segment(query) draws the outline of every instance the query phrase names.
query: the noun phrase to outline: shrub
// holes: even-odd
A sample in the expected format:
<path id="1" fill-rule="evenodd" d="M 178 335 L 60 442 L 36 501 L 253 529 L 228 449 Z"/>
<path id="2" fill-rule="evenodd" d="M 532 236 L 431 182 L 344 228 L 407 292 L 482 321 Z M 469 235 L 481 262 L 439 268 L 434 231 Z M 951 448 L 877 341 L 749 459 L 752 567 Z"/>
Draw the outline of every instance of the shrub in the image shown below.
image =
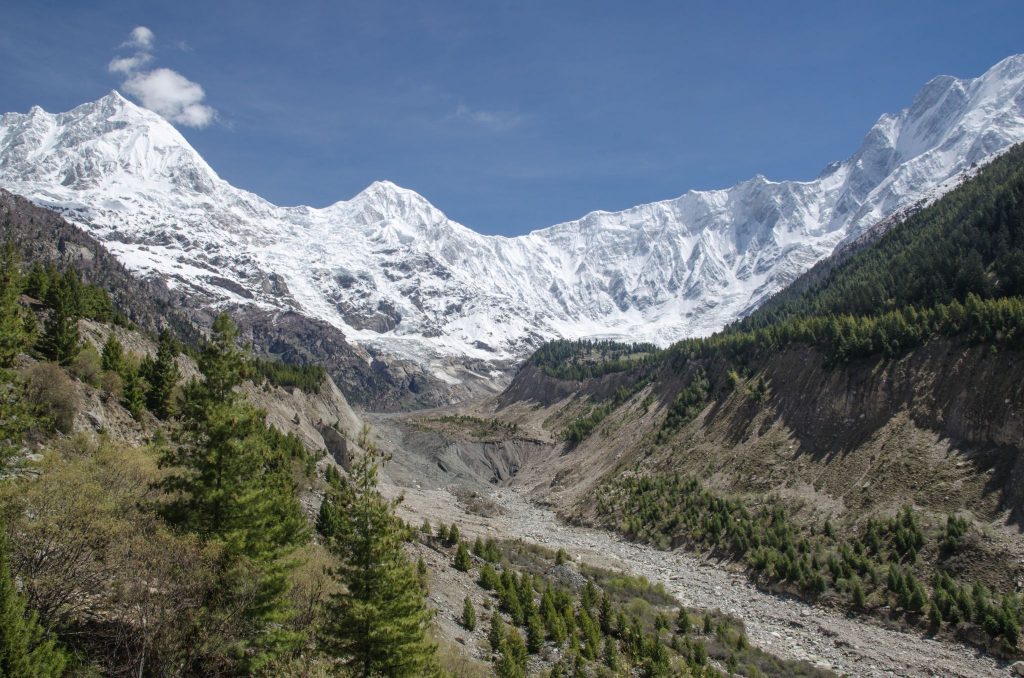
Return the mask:
<path id="1" fill-rule="evenodd" d="M 120 375 L 113 371 L 106 370 L 101 372 L 96 381 L 96 385 L 105 395 L 116 399 L 120 399 L 123 393 L 123 381 Z"/>
<path id="2" fill-rule="evenodd" d="M 70 369 L 71 373 L 81 381 L 94 386 L 98 385 L 98 378 L 102 370 L 101 363 L 101 357 L 94 347 L 90 344 L 86 344 L 79 352 L 77 356 L 73 359 Z"/>
<path id="3" fill-rule="evenodd" d="M 29 369 L 27 375 L 27 396 L 30 402 L 35 405 L 40 415 L 48 420 L 55 430 L 65 433 L 71 432 L 75 416 L 78 412 L 79 402 L 78 395 L 74 385 L 63 370 L 53 363 L 41 362 Z"/>

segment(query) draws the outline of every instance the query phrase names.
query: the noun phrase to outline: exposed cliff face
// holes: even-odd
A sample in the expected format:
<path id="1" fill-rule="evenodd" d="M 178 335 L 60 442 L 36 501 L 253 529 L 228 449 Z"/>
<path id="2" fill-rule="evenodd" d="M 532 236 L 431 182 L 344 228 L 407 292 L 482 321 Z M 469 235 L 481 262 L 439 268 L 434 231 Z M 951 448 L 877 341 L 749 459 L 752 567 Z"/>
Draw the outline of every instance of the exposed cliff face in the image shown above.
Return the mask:
<path id="1" fill-rule="evenodd" d="M 866 360 L 838 369 L 824 366 L 819 355 L 809 351 L 788 351 L 771 360 L 764 373 L 773 388 L 769 405 L 806 448 L 834 454 L 847 454 L 863 445 L 898 412 L 905 412 L 916 427 L 933 431 L 957 446 L 1021 449 L 1024 437 L 1024 356 L 1014 351 L 993 352 L 987 347 L 961 347 L 949 341 L 935 341 L 897 360 Z"/>

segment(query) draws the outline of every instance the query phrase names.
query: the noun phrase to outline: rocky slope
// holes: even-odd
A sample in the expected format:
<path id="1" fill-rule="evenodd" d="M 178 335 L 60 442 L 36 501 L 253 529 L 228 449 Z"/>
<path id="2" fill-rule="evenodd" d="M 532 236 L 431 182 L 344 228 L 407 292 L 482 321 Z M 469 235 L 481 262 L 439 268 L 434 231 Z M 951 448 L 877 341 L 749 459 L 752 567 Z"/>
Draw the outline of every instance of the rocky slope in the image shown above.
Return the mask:
<path id="1" fill-rule="evenodd" d="M 447 365 L 451 358 L 493 361 L 519 357 L 544 338 L 607 335 L 666 342 L 713 331 L 743 314 L 846 241 L 893 213 L 945 191 L 966 171 L 1024 138 L 1024 56 L 1004 60 L 976 79 L 934 78 L 904 111 L 881 116 L 852 157 L 830 165 L 812 182 L 775 182 L 759 176 L 724 190 L 695 192 L 615 213 L 598 212 L 517 238 L 485 237 L 451 221 L 420 195 L 387 182 L 375 182 L 354 198 L 322 208 L 276 206 L 221 179 L 168 122 L 114 94 L 54 116 L 38 108 L 0 118 L 0 185 L 62 212 L 98 239 L 135 274 L 160 280 L 194 307 L 244 306 L 262 313 L 292 312 L 321 321 L 371 350 L 414 358 L 433 379 L 455 383 L 471 375 Z"/>

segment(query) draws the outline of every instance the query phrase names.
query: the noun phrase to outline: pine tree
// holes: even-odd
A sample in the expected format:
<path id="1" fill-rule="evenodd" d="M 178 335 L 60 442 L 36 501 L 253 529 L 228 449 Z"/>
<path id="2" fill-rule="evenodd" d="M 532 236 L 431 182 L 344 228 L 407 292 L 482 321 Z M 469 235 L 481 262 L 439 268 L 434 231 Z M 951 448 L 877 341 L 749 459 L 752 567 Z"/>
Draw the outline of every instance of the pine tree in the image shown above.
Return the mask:
<path id="1" fill-rule="evenodd" d="M 34 406 L 25 398 L 25 385 L 12 371 L 0 369 L 0 471 L 4 471 L 10 460 L 18 454 L 26 433 L 38 423 Z"/>
<path id="2" fill-rule="evenodd" d="M 442 522 L 438 524 L 436 531 L 436 535 L 439 541 L 443 543 L 447 542 L 448 538 L 448 527 Z"/>
<path id="3" fill-rule="evenodd" d="M 45 300 L 50 285 L 51 277 L 50 272 L 37 261 L 32 265 L 26 278 L 25 293 L 39 301 Z"/>
<path id="4" fill-rule="evenodd" d="M 593 608 L 597 601 L 597 590 L 592 581 L 593 580 L 588 579 L 585 586 L 582 591 L 581 596 L 581 605 L 588 611 Z"/>
<path id="5" fill-rule="evenodd" d="M 618 672 L 620 668 L 620 663 L 617 644 L 616 640 L 610 636 L 606 636 L 604 640 L 603 658 L 606 667 L 613 672 Z"/>
<path id="6" fill-rule="evenodd" d="M 122 404 L 136 420 L 140 419 L 143 410 L 145 406 L 145 389 L 137 369 L 132 368 L 125 370 L 121 402 Z"/>
<path id="7" fill-rule="evenodd" d="M 327 619 L 320 635 L 325 650 L 342 660 L 352 674 L 365 677 L 383 675 L 400 677 L 436 675 L 438 670 L 434 656 L 435 648 L 425 636 L 432 615 L 426 606 L 415 568 L 403 550 L 405 531 L 394 510 L 398 502 L 385 500 L 377 491 L 378 468 L 386 458 L 370 439 L 368 429 L 364 428 L 358 444 L 366 452 L 353 462 L 348 480 L 342 482 L 327 500 L 337 517 L 327 543 L 340 562 L 333 574 L 346 589 L 332 596 L 327 609 Z"/>
<path id="8" fill-rule="evenodd" d="M 534 654 L 538 653 L 543 648 L 545 639 L 545 628 L 540 615 L 535 612 L 527 617 L 527 649 L 529 653 Z"/>
<path id="9" fill-rule="evenodd" d="M 469 596 L 466 596 L 464 600 L 464 607 L 461 622 L 463 627 L 472 632 L 476 627 L 476 613 L 472 601 Z"/>
<path id="10" fill-rule="evenodd" d="M 467 548 L 465 542 L 460 542 L 454 559 L 454 568 L 462 572 L 467 572 L 471 567 L 471 561 L 468 549 Z"/>
<path id="11" fill-rule="evenodd" d="M 606 634 L 610 634 L 612 630 L 613 614 L 611 602 L 607 594 L 603 592 L 598 613 L 598 619 L 602 633 Z"/>
<path id="12" fill-rule="evenodd" d="M 146 397 L 148 407 L 158 418 L 165 419 L 171 415 L 173 391 L 180 378 L 180 371 L 177 364 L 177 351 L 174 340 L 169 331 L 165 330 L 160 336 L 157 353 L 155 359 L 147 362 L 144 376 L 149 385 Z M 219 369 L 236 369 L 235 364 L 244 365 L 241 352 L 233 345 L 237 332 L 226 314 L 222 314 L 214 323 L 214 338 L 203 351 L 207 361 L 206 370 L 214 370 L 209 377 L 204 370 L 204 380 L 213 380 L 204 386 L 204 392 L 210 394 L 210 402 L 217 402 L 217 394 L 227 395 L 231 388 L 224 389 L 225 379 L 231 380 L 232 387 L 241 380 L 241 371 L 236 377 L 231 374 L 220 374 Z"/>
<path id="13" fill-rule="evenodd" d="M 103 346 L 101 357 L 101 366 L 103 370 L 110 371 L 123 375 L 125 371 L 125 359 L 124 350 L 122 345 L 113 332 L 111 332 Z"/>
<path id="14" fill-rule="evenodd" d="M 66 275 L 56 279 L 47 292 L 47 302 L 51 309 L 39 341 L 39 348 L 43 356 L 64 366 L 70 365 L 77 355 L 80 347 L 80 337 L 78 327 L 78 301 L 75 296 L 78 285 L 77 275 Z"/>
<path id="15" fill-rule="evenodd" d="M 860 580 L 853 580 L 851 595 L 854 607 L 858 609 L 864 609 L 866 605 L 866 597 L 862 586 Z"/>
<path id="16" fill-rule="evenodd" d="M 51 638 L 47 638 L 34 613 L 26 613 L 25 601 L 15 588 L 10 567 L 6 532 L 0 529 L 0 676 L 9 676 L 13 678 L 41 678 L 61 676 L 66 662 L 66 657 Z"/>
<path id="17" fill-rule="evenodd" d="M 488 639 L 492 652 L 498 652 L 505 637 L 506 633 L 506 628 L 503 619 L 496 611 L 492 616 L 490 629 L 488 635 Z"/>
<path id="18" fill-rule="evenodd" d="M 515 628 L 509 628 L 499 646 L 499 658 L 495 666 L 495 672 L 499 678 L 525 678 L 528 655 L 527 647 L 519 631 Z"/>
<path id="19" fill-rule="evenodd" d="M 281 626 L 292 614 L 287 598 L 290 564 L 286 557 L 307 538 L 306 522 L 297 499 L 291 473 L 289 451 L 283 447 L 283 437 L 267 430 L 264 413 L 245 402 L 232 388 L 242 379 L 245 356 L 234 344 L 236 329 L 225 315 L 216 322 L 214 339 L 204 345 L 198 364 L 204 379 L 192 381 L 185 389 L 180 445 L 165 452 L 160 461 L 162 466 L 178 469 L 158 484 L 172 497 L 162 508 L 168 521 L 224 546 L 226 593 L 230 599 L 233 587 L 245 588 L 246 651 L 242 669 L 253 671 L 266 662 L 297 647 L 302 636 Z M 246 570 L 245 582 L 237 572 Z"/>
<path id="20" fill-rule="evenodd" d="M 0 368 L 9 367 L 17 354 L 23 350 L 27 342 L 25 317 L 19 304 L 19 298 L 24 286 L 24 281 L 20 271 L 17 251 L 11 242 L 7 242 L 0 251 Z"/>

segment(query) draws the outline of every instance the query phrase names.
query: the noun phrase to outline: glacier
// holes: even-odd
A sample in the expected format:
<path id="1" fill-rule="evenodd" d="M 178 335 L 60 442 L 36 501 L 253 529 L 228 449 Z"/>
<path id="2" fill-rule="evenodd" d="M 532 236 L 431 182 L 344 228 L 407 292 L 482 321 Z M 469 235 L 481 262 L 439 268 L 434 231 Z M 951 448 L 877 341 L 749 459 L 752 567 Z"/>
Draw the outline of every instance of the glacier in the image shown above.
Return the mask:
<path id="1" fill-rule="evenodd" d="M 979 165 L 1024 139 L 1024 56 L 1012 56 L 972 80 L 940 75 L 925 85 L 905 110 L 881 116 L 849 159 L 832 163 L 812 181 L 772 181 L 760 175 L 723 190 L 698 191 L 616 212 L 601 211 L 517 237 L 485 236 L 449 219 L 422 196 L 387 181 L 376 181 L 354 197 L 325 207 L 277 206 L 220 178 L 171 123 L 115 93 L 55 115 L 38 108 L 0 116 L 0 186 L 60 212 L 98 239 L 136 275 L 158 277 L 199 305 L 213 309 L 246 305 L 293 311 L 331 323 L 354 342 L 394 356 L 423 361 L 443 359 L 516 360 L 550 338 L 604 337 L 666 344 L 682 338 L 710 334 L 743 315 L 819 261 L 878 222 L 941 195 Z"/>

